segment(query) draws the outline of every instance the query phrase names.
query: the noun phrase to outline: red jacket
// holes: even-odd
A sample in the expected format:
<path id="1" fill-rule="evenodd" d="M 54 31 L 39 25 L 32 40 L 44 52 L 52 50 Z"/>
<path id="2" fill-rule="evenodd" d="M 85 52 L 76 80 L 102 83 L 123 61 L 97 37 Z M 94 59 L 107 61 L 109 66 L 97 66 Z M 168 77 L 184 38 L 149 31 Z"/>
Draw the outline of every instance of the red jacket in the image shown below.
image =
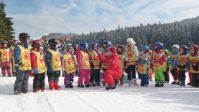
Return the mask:
<path id="1" fill-rule="evenodd" d="M 102 62 L 107 62 L 109 66 L 110 67 L 106 70 L 111 70 L 116 72 L 120 75 L 124 74 L 123 73 L 123 71 L 120 64 L 119 56 L 116 54 L 112 54 L 114 55 L 111 55 L 106 58 L 102 55 L 99 55 L 101 63 Z"/>
<path id="2" fill-rule="evenodd" d="M 37 63 L 36 59 L 37 61 L 37 56 L 33 53 L 32 52 L 30 53 L 31 65 L 34 70 L 34 68 L 38 68 Z M 32 48 L 31 51 L 36 51 L 36 48 Z"/>

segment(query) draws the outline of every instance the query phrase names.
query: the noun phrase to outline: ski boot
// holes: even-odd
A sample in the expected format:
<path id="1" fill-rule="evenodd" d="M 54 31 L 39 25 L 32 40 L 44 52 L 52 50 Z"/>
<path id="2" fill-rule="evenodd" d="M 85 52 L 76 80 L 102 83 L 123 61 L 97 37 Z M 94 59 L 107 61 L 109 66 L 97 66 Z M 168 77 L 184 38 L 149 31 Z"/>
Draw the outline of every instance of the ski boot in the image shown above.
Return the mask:
<path id="1" fill-rule="evenodd" d="M 164 87 L 164 85 L 163 81 L 160 81 L 159 84 L 160 84 L 159 87 Z"/>
<path id="2" fill-rule="evenodd" d="M 53 85 L 55 90 L 60 90 L 61 87 L 58 85 L 58 82 L 55 82 L 54 85 Z"/>
<path id="3" fill-rule="evenodd" d="M 156 82 L 155 87 L 160 87 L 160 83 L 158 82 Z"/>
<path id="4" fill-rule="evenodd" d="M 68 87 L 73 88 L 73 84 L 72 83 L 68 85 L 70 86 Z"/>
<path id="5" fill-rule="evenodd" d="M 79 89 L 80 88 L 84 88 L 84 85 L 82 84 L 78 84 Z"/>
<path id="6" fill-rule="evenodd" d="M 49 88 L 50 90 L 54 90 L 54 82 L 49 82 Z"/>
<path id="7" fill-rule="evenodd" d="M 181 81 L 179 84 L 179 86 L 185 86 L 185 81 Z"/>
<path id="8" fill-rule="evenodd" d="M 90 84 L 86 84 L 85 87 L 88 88 L 90 87 Z"/>
<path id="9" fill-rule="evenodd" d="M 15 96 L 16 95 L 20 95 L 22 93 L 19 91 L 14 91 Z"/>

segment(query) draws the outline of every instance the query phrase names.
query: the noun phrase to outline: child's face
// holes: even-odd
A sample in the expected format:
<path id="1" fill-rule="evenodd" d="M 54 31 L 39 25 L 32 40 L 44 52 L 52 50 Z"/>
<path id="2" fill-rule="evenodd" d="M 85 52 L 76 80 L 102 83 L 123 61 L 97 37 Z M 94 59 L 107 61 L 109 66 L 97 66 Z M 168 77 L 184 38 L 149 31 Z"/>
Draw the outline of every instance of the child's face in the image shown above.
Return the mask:
<path id="1" fill-rule="evenodd" d="M 183 54 L 184 53 L 184 49 L 180 48 L 180 54 Z"/>
<path id="2" fill-rule="evenodd" d="M 69 51 L 72 51 L 73 49 L 73 47 L 72 46 L 68 46 Z"/>
<path id="3" fill-rule="evenodd" d="M 175 48 L 172 48 L 173 53 L 174 52 L 177 51 L 177 48 L 173 47 Z"/>
<path id="4" fill-rule="evenodd" d="M 189 50 L 190 53 L 194 53 L 195 51 L 193 47 L 190 47 Z"/>
<path id="5" fill-rule="evenodd" d="M 129 42 L 126 44 L 130 47 L 131 47 L 133 46 L 134 45 Z"/>
<path id="6" fill-rule="evenodd" d="M 7 47 L 7 44 L 3 44 L 4 47 Z"/>
<path id="7" fill-rule="evenodd" d="M 117 49 L 118 52 L 122 52 L 122 50 L 119 46 Z"/>

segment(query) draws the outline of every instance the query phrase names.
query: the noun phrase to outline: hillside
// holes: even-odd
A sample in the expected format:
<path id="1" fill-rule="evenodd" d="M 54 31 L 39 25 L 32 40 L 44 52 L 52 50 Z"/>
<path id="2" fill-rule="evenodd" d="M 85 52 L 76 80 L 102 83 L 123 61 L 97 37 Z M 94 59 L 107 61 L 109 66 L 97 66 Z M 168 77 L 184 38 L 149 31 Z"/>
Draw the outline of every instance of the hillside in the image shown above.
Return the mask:
<path id="1" fill-rule="evenodd" d="M 85 34 L 77 35 L 71 40 L 75 43 L 78 43 L 82 41 L 92 42 L 95 41 L 101 43 L 105 40 L 109 40 L 116 44 L 125 44 L 127 38 L 131 37 L 134 38 L 137 43 L 139 47 L 147 44 L 152 45 L 154 42 L 159 41 L 163 42 L 168 49 L 172 44 L 176 43 L 179 44 L 188 44 L 193 42 L 197 44 L 199 44 L 199 15 L 198 17 L 187 19 L 181 21 L 170 23 L 160 23 L 149 24 L 145 25 L 141 24 L 139 26 L 127 27 L 118 27 L 117 29 L 109 31 L 103 30 L 105 31 L 96 32 L 92 32 L 89 34 Z"/>

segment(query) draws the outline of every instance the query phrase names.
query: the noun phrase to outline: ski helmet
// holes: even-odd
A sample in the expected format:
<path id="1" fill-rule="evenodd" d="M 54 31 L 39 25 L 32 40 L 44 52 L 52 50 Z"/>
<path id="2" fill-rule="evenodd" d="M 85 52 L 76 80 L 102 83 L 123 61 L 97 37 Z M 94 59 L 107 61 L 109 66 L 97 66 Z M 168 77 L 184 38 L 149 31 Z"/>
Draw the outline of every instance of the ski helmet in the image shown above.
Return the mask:
<path id="1" fill-rule="evenodd" d="M 162 50 L 164 46 L 164 44 L 160 42 L 157 42 L 153 45 L 155 46 L 155 50 Z"/>

